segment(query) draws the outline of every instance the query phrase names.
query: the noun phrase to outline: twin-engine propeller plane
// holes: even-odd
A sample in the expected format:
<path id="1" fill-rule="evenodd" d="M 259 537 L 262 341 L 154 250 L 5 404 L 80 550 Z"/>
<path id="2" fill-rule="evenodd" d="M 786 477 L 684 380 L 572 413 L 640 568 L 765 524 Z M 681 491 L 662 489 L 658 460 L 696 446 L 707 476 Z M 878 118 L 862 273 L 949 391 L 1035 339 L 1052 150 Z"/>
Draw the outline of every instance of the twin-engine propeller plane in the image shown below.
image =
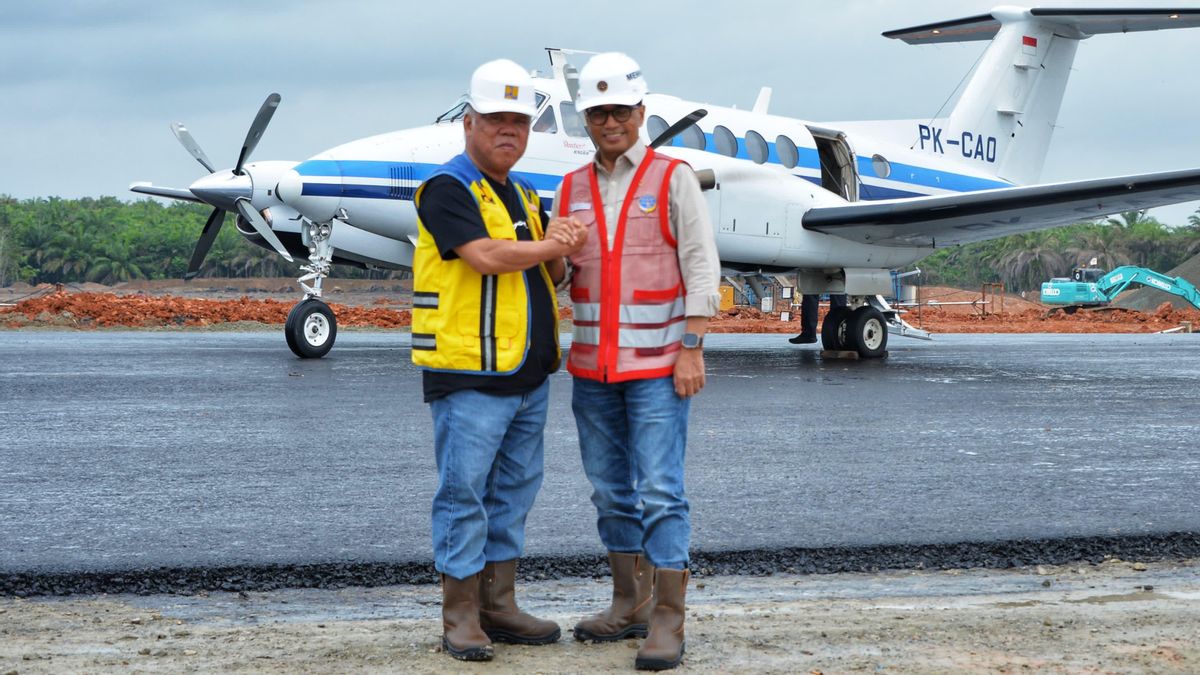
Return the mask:
<path id="1" fill-rule="evenodd" d="M 722 264 L 728 272 L 796 273 L 802 293 L 848 293 L 850 307 L 833 310 L 823 323 L 822 342 L 826 349 L 852 349 L 867 357 L 882 355 L 889 331 L 919 337 L 880 296 L 892 289 L 891 270 L 908 266 L 940 248 L 1068 224 L 1117 213 L 1200 199 L 1200 169 L 1037 185 L 1078 43 L 1095 35 L 1199 26 L 1200 9 L 1030 9 L 1004 6 L 981 15 L 886 32 L 884 36 L 920 44 L 991 40 L 950 115 L 936 119 L 814 123 L 768 113 L 770 89 L 764 88 L 751 110 L 703 105 L 662 94 L 647 94 L 644 139 L 694 167 L 705 189 Z M 417 232 L 415 189 L 436 167 L 463 150 L 462 101 L 428 125 L 350 142 L 300 162 L 246 162 L 281 99 L 272 93 L 255 118 L 233 170 L 217 171 L 181 123 L 171 127 L 185 148 L 211 173 L 182 190 L 135 183 L 131 191 L 213 205 L 187 271 L 189 278 L 196 274 L 228 211 L 235 212 L 238 231 L 255 244 L 274 249 L 289 260 L 308 257 L 300 282 L 306 294 L 289 315 L 285 331 L 289 346 L 300 357 L 321 357 L 334 345 L 337 320 L 320 296 L 332 262 L 388 269 L 411 268 Z M 548 202 L 563 174 L 590 159 L 595 150 L 572 103 L 578 79 L 566 51 L 550 49 L 551 73 L 536 76 L 538 108 L 525 157 L 516 167 Z"/>

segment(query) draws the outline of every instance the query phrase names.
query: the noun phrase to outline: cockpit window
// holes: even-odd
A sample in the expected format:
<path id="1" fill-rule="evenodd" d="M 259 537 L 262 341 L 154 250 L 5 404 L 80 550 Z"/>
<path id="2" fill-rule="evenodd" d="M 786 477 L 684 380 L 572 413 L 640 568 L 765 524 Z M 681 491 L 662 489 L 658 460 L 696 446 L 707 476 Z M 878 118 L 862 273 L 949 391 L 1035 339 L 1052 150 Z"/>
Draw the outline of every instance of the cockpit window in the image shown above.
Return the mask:
<path id="1" fill-rule="evenodd" d="M 559 106 L 563 127 L 568 136 L 577 137 L 587 137 L 586 129 L 581 116 L 577 111 L 573 103 L 569 101 L 562 101 Z"/>
<path id="2" fill-rule="evenodd" d="M 553 107 L 549 106 L 544 111 L 540 117 L 535 122 L 532 127 L 532 132 L 553 133 L 557 133 L 557 125 Z"/>
<path id="3" fill-rule="evenodd" d="M 438 116 L 435 120 L 435 124 L 446 122 L 457 122 L 463 118 L 467 104 L 467 98 L 464 94 L 450 109 Z M 548 95 L 539 92 L 535 92 L 535 106 L 540 109 L 544 102 L 548 99 Z"/>

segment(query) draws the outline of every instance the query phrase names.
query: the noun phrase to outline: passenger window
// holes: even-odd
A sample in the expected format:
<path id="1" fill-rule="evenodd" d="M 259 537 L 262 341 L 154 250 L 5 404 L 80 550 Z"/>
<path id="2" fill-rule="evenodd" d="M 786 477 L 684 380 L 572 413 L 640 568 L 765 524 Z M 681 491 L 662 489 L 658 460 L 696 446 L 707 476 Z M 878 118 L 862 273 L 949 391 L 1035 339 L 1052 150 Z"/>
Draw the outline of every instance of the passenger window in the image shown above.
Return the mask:
<path id="1" fill-rule="evenodd" d="M 746 131 L 746 143 L 749 156 L 755 163 L 762 164 L 766 162 L 769 154 L 767 144 L 760 134 L 752 130 Z"/>
<path id="2" fill-rule="evenodd" d="M 562 101 L 559 107 L 562 120 L 562 125 L 564 130 L 568 136 L 577 137 L 586 137 L 587 133 L 585 125 L 582 118 L 577 111 L 573 103 L 568 101 Z"/>
<path id="3" fill-rule="evenodd" d="M 733 133 L 726 127 L 719 125 L 714 128 L 713 137 L 716 151 L 720 154 L 730 157 L 735 157 L 737 154 L 737 140 Z"/>
<path id="4" fill-rule="evenodd" d="M 798 163 L 798 151 L 796 146 L 792 140 L 786 135 L 779 135 L 776 140 L 776 152 L 780 161 L 785 167 L 790 169 L 795 167 Z"/>
<path id="5" fill-rule="evenodd" d="M 532 131 L 546 133 L 557 133 L 557 124 L 555 119 L 554 110 L 552 106 L 546 108 L 543 113 L 532 126 Z"/>
<path id="6" fill-rule="evenodd" d="M 704 151 L 706 144 L 706 139 L 702 130 L 694 124 L 681 133 L 682 144 L 686 147 Z"/>
<path id="7" fill-rule="evenodd" d="M 656 115 L 651 115 L 647 120 L 647 127 L 648 135 L 651 140 L 655 139 L 668 129 L 670 127 L 664 119 Z"/>

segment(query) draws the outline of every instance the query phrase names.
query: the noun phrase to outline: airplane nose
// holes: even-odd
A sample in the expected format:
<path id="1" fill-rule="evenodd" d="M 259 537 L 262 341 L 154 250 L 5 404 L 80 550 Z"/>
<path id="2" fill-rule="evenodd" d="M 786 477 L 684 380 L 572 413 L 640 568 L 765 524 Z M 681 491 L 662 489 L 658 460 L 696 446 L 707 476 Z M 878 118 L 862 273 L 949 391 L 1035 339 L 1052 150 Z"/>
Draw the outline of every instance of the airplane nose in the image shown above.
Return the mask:
<path id="1" fill-rule="evenodd" d="M 211 205 L 232 212 L 237 212 L 236 199 L 253 199 L 253 183 L 249 174 L 236 175 L 231 171 L 221 171 L 204 176 L 193 183 L 189 188 L 193 195 Z"/>
<path id="2" fill-rule="evenodd" d="M 317 180 L 310 173 L 313 162 L 305 162 L 282 174 L 276 189 L 276 194 L 280 200 L 307 218 L 315 222 L 328 222 L 335 216 L 341 203 L 340 176 L 336 177 L 336 183 L 332 181 L 332 177 L 326 175 Z M 328 166 L 321 173 L 329 174 Z M 331 163 L 322 161 L 323 166 Z"/>

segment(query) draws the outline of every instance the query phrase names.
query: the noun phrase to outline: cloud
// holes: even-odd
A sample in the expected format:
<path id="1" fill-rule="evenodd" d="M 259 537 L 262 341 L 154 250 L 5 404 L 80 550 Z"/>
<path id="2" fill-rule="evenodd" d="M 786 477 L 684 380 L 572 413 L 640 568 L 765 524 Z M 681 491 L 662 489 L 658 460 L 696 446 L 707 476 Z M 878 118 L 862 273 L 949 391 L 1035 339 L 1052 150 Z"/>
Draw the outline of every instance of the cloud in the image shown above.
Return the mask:
<path id="1" fill-rule="evenodd" d="M 984 43 L 915 47 L 880 37 L 881 31 L 986 12 L 995 3 L 984 0 L 927 0 L 919 4 L 872 0 L 831 3 L 766 1 L 736 5 L 713 1 L 642 4 L 630 13 L 579 3 L 402 3 L 369 0 L 278 2 L 57 1 L 6 5 L 0 25 L 0 148 L 10 160 L 0 164 L 0 191 L 18 196 L 127 194 L 127 183 L 144 178 L 175 185 L 188 185 L 200 169 L 167 131 L 169 121 L 184 121 L 217 164 L 230 164 L 258 106 L 269 92 L 280 92 L 284 102 L 254 157 L 300 159 L 356 138 L 429 122 L 464 90 L 471 70 L 481 62 L 504 55 L 530 67 L 547 68 L 544 46 L 626 51 L 640 60 L 653 90 L 703 102 L 750 107 L 762 85 L 774 88 L 772 112 L 814 121 L 932 117 L 985 47 Z M 1189 131 L 1199 89 L 1189 67 L 1200 45 L 1193 30 L 1095 37 L 1082 43 L 1044 176 L 1053 180 L 1188 166 L 1200 152 L 1200 139 Z M 1128 3 L 1100 0 L 1107 7 Z"/>

